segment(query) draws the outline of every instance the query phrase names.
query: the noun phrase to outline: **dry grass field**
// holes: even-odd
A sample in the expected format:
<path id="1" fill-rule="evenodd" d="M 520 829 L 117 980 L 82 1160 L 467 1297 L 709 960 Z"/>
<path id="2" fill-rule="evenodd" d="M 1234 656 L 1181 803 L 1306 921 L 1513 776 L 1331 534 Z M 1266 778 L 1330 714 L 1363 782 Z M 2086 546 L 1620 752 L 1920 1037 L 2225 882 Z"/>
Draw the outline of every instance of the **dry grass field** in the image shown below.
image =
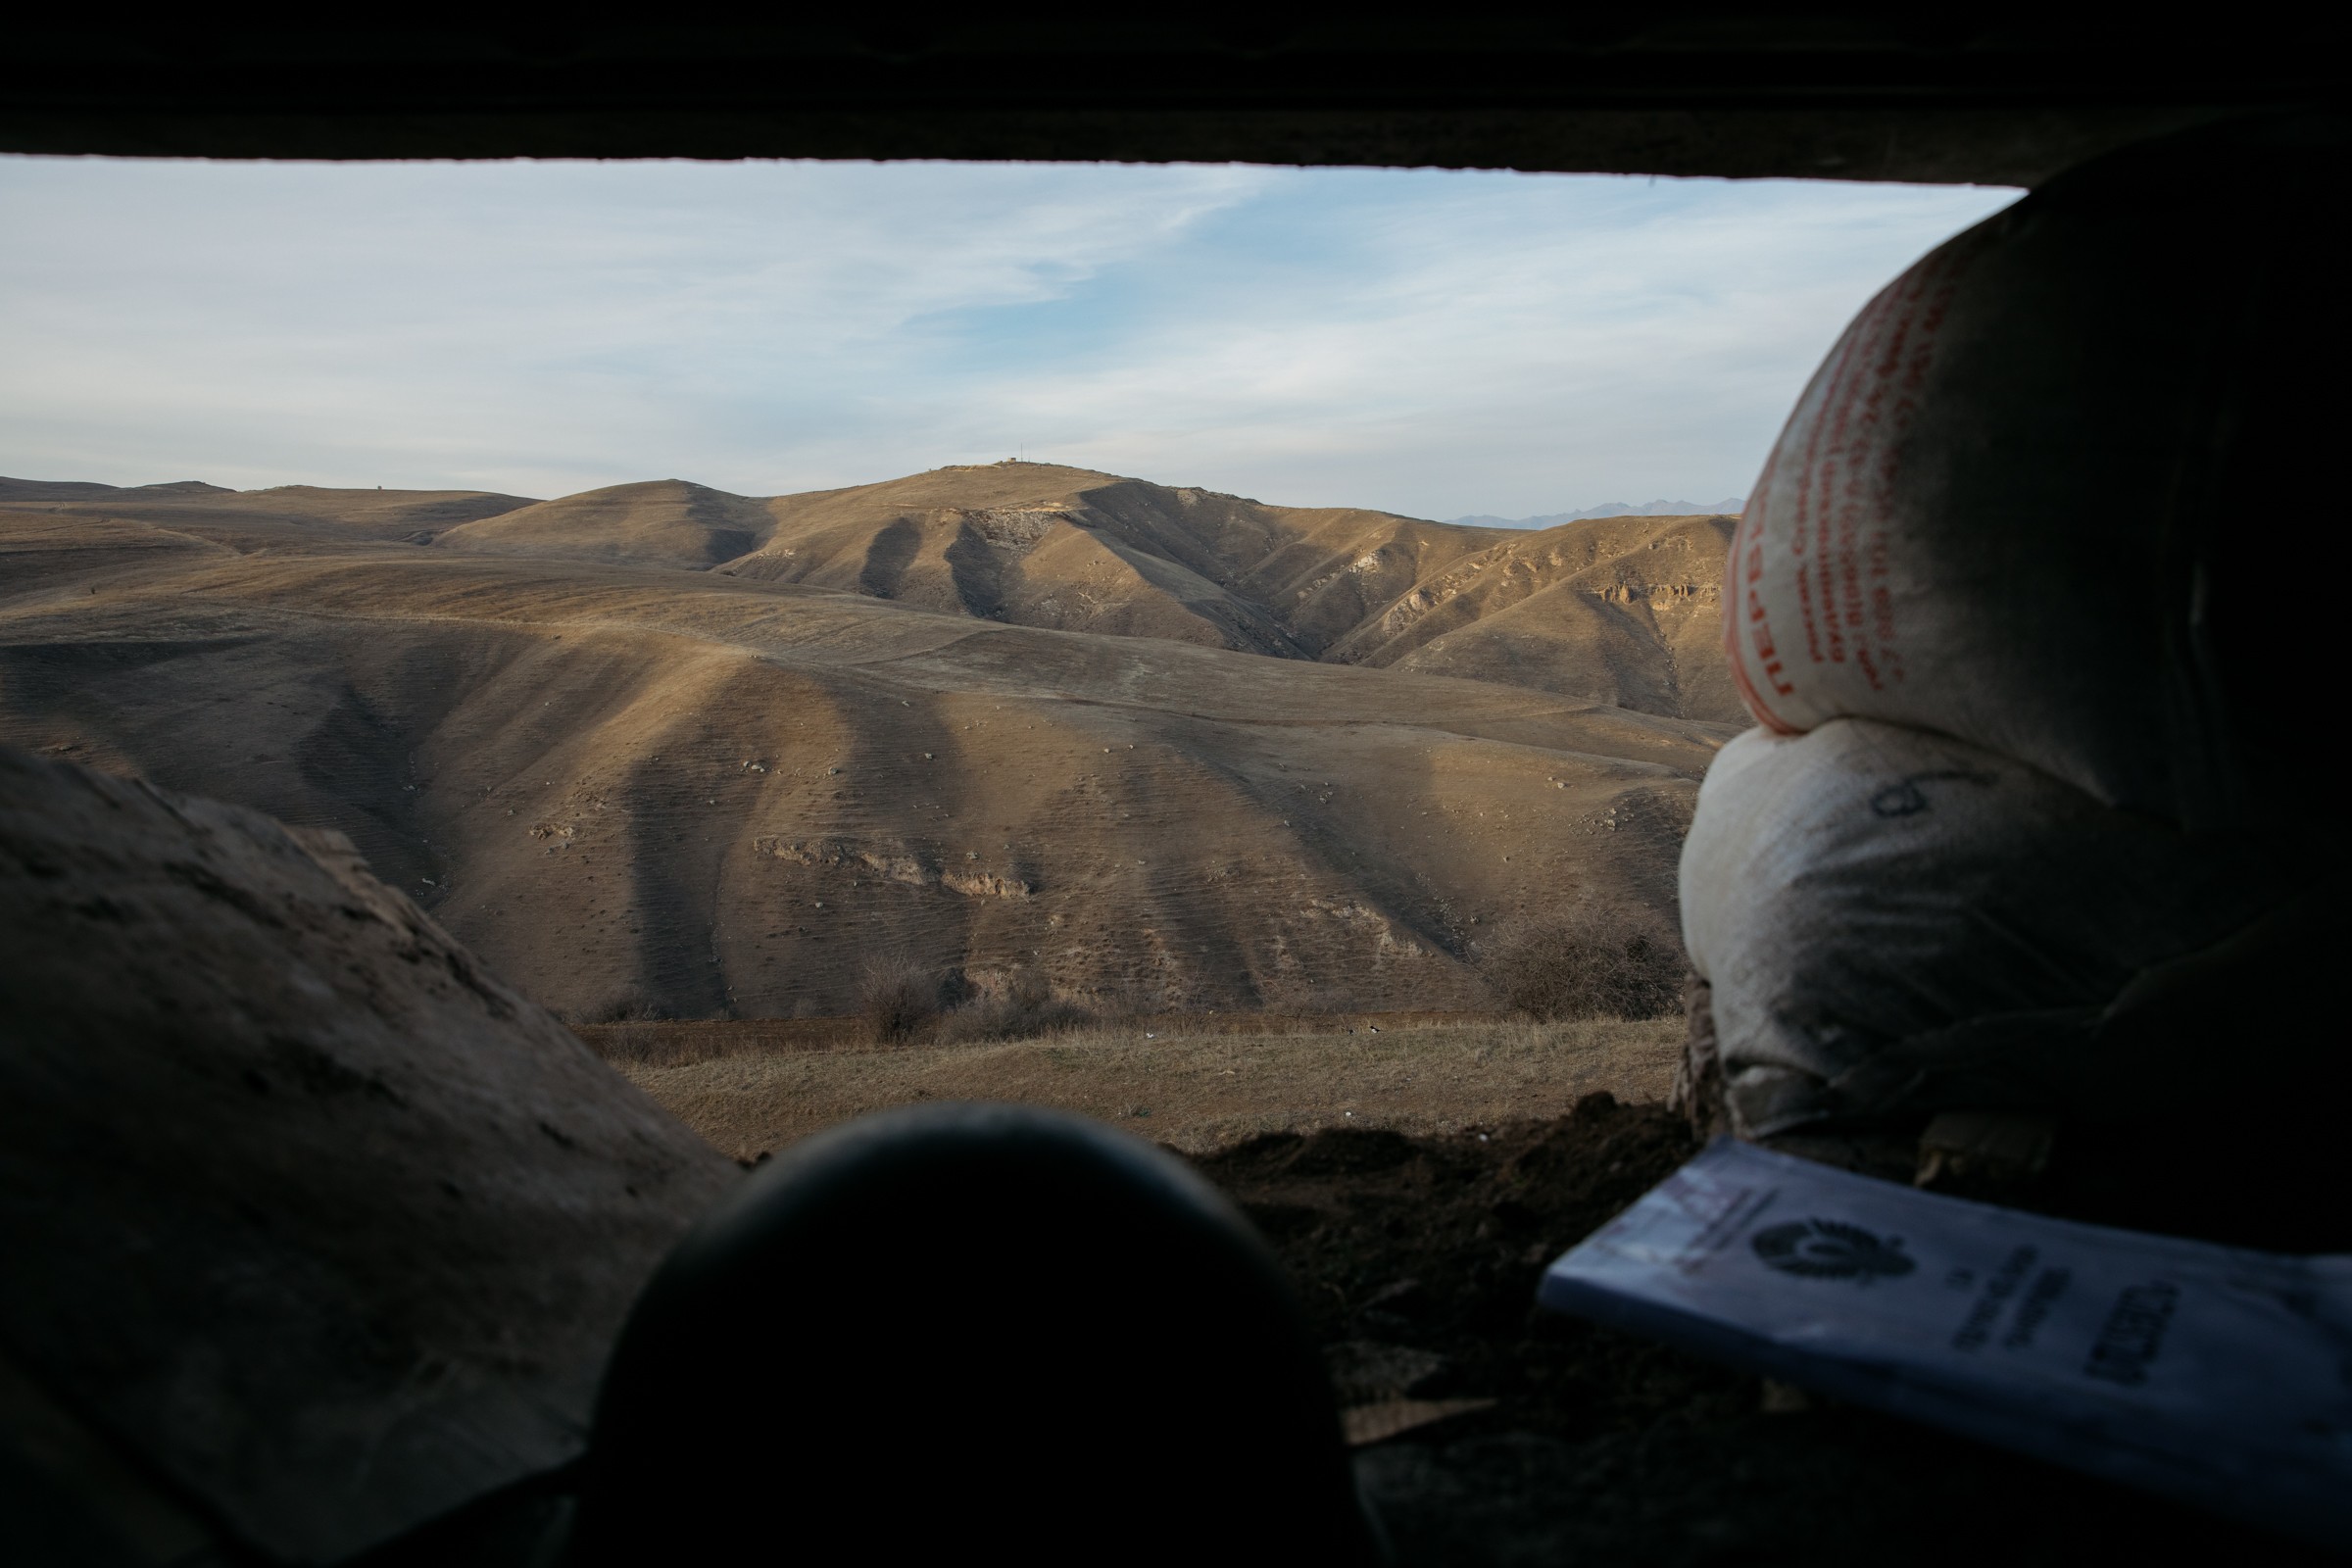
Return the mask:
<path id="1" fill-rule="evenodd" d="M 865 1047 L 827 1043 L 812 1022 L 785 1026 L 803 1038 L 758 1044 L 758 1026 L 636 1024 L 583 1031 L 639 1086 L 723 1152 L 745 1160 L 859 1114 L 927 1100 L 991 1099 L 1049 1105 L 1099 1117 L 1190 1153 L 1204 1153 L 1264 1133 L 1353 1127 L 1441 1135 L 1566 1114 L 1581 1097 L 1602 1089 L 1629 1102 L 1661 1101 L 1671 1086 L 1683 1020 L 1534 1022 L 1489 1019 L 1306 1024 L 1295 1033 L 1239 1032 L 1211 1021 L 1151 1020 L 1029 1040 L 959 1046 Z M 670 1066 L 625 1059 L 613 1037 L 622 1031 L 643 1032 L 625 1054 L 659 1056 L 662 1033 L 716 1029 L 744 1031 L 738 1049 Z"/>

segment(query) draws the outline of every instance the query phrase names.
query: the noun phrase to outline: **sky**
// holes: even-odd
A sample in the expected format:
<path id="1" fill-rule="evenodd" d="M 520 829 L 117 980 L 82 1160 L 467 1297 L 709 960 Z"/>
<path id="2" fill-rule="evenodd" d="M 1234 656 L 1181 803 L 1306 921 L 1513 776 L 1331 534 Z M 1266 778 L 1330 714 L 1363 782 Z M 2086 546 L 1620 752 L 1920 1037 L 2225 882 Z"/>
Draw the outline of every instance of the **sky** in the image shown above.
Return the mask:
<path id="1" fill-rule="evenodd" d="M 1706 503 L 1746 492 L 1788 408 L 1845 321 L 1908 263 L 2019 196 L 1994 188 L 1229 166 L 996 165 L 773 162 L 262 164 L 0 157 L 0 474 L 40 479 L 484 488 L 539 497 L 668 476 L 760 496 L 875 481 L 940 466 L 1022 456 L 1295 505 L 1369 507 L 1420 516 L 1529 515 L 1663 497 Z"/>

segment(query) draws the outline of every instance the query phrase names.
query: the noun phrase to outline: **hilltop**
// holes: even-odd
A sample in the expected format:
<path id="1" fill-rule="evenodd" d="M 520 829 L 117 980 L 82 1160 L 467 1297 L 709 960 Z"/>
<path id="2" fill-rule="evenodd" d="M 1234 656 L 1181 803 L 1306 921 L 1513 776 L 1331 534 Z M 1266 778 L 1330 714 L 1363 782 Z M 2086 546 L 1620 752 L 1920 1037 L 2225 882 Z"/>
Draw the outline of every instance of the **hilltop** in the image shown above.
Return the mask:
<path id="1" fill-rule="evenodd" d="M 613 487 L 502 513 L 440 534 L 439 548 L 660 565 L 855 592 L 943 613 L 1051 629 L 1158 638 L 1277 657 L 1428 670 L 1588 697 L 1669 715 L 1736 722 L 1740 714 L 1713 645 L 1728 517 L 1621 517 L 1538 531 L 1465 527 L 1358 509 L 1301 509 L 1040 463 L 950 467 L 873 485 L 765 499 L 736 496 L 676 480 Z"/>

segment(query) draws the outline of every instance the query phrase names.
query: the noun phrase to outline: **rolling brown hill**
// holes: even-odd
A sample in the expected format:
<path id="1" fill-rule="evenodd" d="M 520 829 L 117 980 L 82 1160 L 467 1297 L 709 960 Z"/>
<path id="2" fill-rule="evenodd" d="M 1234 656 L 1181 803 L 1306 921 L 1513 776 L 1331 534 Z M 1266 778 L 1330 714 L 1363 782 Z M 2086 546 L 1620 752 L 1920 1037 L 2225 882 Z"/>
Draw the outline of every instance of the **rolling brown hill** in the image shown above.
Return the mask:
<path id="1" fill-rule="evenodd" d="M 701 569 L 732 561 L 768 539 L 775 522 L 763 502 L 674 479 L 621 485 L 521 506 L 462 522 L 430 541 L 446 547 L 495 553 Z"/>
<path id="2" fill-rule="evenodd" d="M 1424 580 L 1326 652 L 1329 659 L 1605 697 L 1621 706 L 1650 712 L 1745 723 L 1721 647 L 1721 580 L 1735 518 L 1724 516 L 1627 516 L 1576 522 L 1537 532 L 1516 534 Z"/>
<path id="3" fill-rule="evenodd" d="M 1519 555 L 1537 544 L 1366 513 L 1298 514 L 1117 480 L 1085 488 L 1086 518 L 1043 521 L 1020 568 L 1045 548 L 1173 563 L 1244 608 L 1291 602 L 1261 624 L 1299 645 L 1282 658 L 1137 631 L 1180 600 L 1131 592 L 1132 611 L 1075 630 L 1013 623 L 907 594 L 922 549 L 891 586 L 829 579 L 929 496 L 958 497 L 957 541 L 978 513 L 1017 514 L 1038 496 L 1037 475 L 990 469 L 921 475 L 879 504 L 852 490 L 760 504 L 774 528 L 717 570 L 555 556 L 542 547 L 565 506 L 593 549 L 690 549 L 747 516 L 682 484 L 539 504 L 470 492 L 283 491 L 0 501 L 0 740 L 350 833 L 373 864 L 507 975 L 575 1015 L 641 1006 L 681 1015 L 842 1012 L 863 958 L 894 950 L 985 977 L 1035 965 L 1066 993 L 1156 1007 L 1458 1007 L 1483 1002 L 1474 961 L 1495 936 L 1588 893 L 1664 906 L 1694 782 L 1730 727 L 1414 667 L 1442 656 L 1470 661 L 1482 620 L 1510 634 L 1551 596 L 1600 600 L 1672 557 L 1664 543 Z M 1369 621 L 1322 574 L 1386 550 L 1405 558 L 1440 609 L 1467 598 L 1481 613 L 1396 627 L 1355 665 L 1312 659 Z M 1600 646 L 1563 607 L 1558 647 Z M 1229 584 L 1135 542 L 1152 539 L 1227 575 Z M 1004 489 L 956 489 L 977 471 Z"/>
<path id="4" fill-rule="evenodd" d="M 1536 531 L 1467 527 L 1352 509 L 1298 509 L 1045 464 L 1010 463 L 947 467 L 878 484 L 773 498 L 743 497 L 675 479 L 615 486 L 545 502 L 477 491 L 409 492 L 290 486 L 241 493 L 191 481 L 132 488 L 0 479 L 0 504 L 148 522 L 248 550 L 359 538 L 432 546 L 442 550 L 690 570 L 837 589 L 944 613 L 1043 628 L 1151 637 L 1286 658 L 1417 669 L 1582 696 L 1663 715 L 1740 723 L 1741 714 L 1715 643 L 1729 517 L 1610 517 Z"/>
<path id="5" fill-rule="evenodd" d="M 289 485 L 245 493 L 193 480 L 135 487 L 0 479 L 0 506 L 54 512 L 69 515 L 143 522 L 235 545 L 246 550 L 339 540 L 376 540 L 426 543 L 441 532 L 477 519 L 534 505 L 529 499 L 477 491 L 396 491 Z"/>
<path id="6" fill-rule="evenodd" d="M 1572 523 L 1536 533 L 1466 527 L 1355 509 L 1298 509 L 1041 463 L 948 467 L 878 484 L 760 500 L 671 481 L 614 487 L 510 512 L 448 530 L 435 543 L 444 548 L 654 564 L 857 592 L 936 612 L 1035 627 L 1167 639 L 1288 658 L 1419 668 L 1590 697 L 1663 714 L 1737 722 L 1740 711 L 1714 645 L 1722 559 L 1731 519 L 1625 517 Z"/>

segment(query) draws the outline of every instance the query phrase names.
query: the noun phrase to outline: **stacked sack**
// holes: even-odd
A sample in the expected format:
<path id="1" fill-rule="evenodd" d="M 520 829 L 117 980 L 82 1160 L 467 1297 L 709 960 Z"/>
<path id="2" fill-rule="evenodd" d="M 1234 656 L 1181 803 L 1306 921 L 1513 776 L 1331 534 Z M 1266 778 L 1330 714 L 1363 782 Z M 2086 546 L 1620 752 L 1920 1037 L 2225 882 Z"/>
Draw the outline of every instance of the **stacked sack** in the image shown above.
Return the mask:
<path id="1" fill-rule="evenodd" d="M 2334 654 L 2323 594 L 2342 580 L 2345 522 L 2291 511 L 2290 495 L 2335 488 L 2342 428 L 2348 318 L 2340 278 L 2342 123 L 2309 119 L 2210 131 L 2107 158 L 2065 175 L 1926 257 L 1869 304 L 1799 399 L 1735 535 L 1726 582 L 1726 653 L 1758 728 L 1727 746 L 1704 783 L 1681 868 L 1687 945 L 1712 1004 L 1693 1033 L 1733 1128 L 1752 1136 L 1956 1109 L 2123 1116 L 2184 1104 L 2270 1059 L 2332 1057 L 2294 1009 L 2341 946 L 2332 890 L 2345 837 L 2317 785 L 2335 707 L 2313 692 Z"/>

